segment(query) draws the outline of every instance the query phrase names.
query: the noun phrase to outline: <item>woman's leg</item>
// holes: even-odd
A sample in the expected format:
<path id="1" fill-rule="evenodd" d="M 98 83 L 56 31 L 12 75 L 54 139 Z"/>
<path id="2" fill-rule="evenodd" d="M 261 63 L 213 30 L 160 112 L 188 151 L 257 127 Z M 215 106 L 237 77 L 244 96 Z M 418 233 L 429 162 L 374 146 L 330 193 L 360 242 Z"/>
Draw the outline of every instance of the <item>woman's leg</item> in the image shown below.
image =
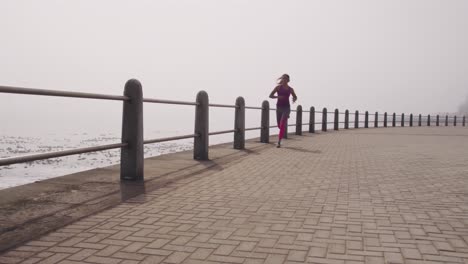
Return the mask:
<path id="1" fill-rule="evenodd" d="M 276 110 L 277 124 L 278 128 L 280 128 L 280 124 L 282 116 L 282 112 L 280 108 L 278 106 Z"/>
<path id="2" fill-rule="evenodd" d="M 284 135 L 287 121 L 288 117 L 288 115 L 287 113 L 283 113 L 281 118 L 279 128 L 280 128 L 279 135 L 279 140 L 280 142 L 283 137 L 284 139 Z"/>

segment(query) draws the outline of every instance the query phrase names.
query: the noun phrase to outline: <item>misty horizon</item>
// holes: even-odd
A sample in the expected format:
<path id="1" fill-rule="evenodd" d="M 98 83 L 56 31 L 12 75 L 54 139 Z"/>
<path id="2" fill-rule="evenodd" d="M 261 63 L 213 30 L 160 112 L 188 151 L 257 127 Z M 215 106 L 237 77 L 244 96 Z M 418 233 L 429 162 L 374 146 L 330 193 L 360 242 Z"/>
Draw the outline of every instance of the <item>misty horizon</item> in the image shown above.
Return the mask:
<path id="1" fill-rule="evenodd" d="M 177 100 L 194 101 L 198 90 L 206 90 L 212 103 L 233 104 L 238 96 L 244 96 L 247 105 L 258 106 L 266 99 L 274 106 L 275 101 L 267 98 L 281 73 L 288 73 L 299 98 L 298 103 L 306 109 L 310 107 L 356 111 L 426 114 L 466 111 L 468 91 L 468 2 L 464 1 L 329 1 L 325 2 L 299 1 L 176 1 L 70 1 L 64 2 L 48 0 L 39 2 L 31 1 L 2 1 L 0 21 L 3 38 L 0 51 L 0 85 L 120 95 L 127 80 L 133 78 L 140 80 L 143 86 L 144 97 Z M 121 104 L 114 102 L 1 94 L 0 99 L 2 133 L 27 130 L 31 127 L 41 127 L 48 131 L 66 129 L 65 124 L 69 124 L 71 131 L 76 128 L 106 130 L 120 130 Z M 145 119 L 154 120 L 155 125 L 177 130 L 183 124 L 193 122 L 193 110 L 180 106 L 157 106 L 145 104 Z M 232 112 L 218 109 L 210 118 L 214 126 L 230 129 Z"/>

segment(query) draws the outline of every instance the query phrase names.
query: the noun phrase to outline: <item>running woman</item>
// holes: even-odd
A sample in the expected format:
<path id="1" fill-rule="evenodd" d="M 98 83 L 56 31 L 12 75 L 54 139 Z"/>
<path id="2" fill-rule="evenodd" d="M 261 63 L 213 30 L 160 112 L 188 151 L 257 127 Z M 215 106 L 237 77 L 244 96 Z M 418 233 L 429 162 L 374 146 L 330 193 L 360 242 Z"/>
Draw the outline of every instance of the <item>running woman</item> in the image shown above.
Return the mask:
<path id="1" fill-rule="evenodd" d="M 288 74 L 283 74 L 278 80 L 278 84 L 273 90 L 270 94 L 269 98 L 277 98 L 276 111 L 278 128 L 280 129 L 278 137 L 278 141 L 277 146 L 279 149 L 281 146 L 281 141 L 283 137 L 284 139 L 284 135 L 286 128 L 287 120 L 289 117 L 290 111 L 290 102 L 289 98 L 291 94 L 293 98 L 293 103 L 296 102 L 297 98 L 293 88 L 288 85 L 290 78 Z"/>

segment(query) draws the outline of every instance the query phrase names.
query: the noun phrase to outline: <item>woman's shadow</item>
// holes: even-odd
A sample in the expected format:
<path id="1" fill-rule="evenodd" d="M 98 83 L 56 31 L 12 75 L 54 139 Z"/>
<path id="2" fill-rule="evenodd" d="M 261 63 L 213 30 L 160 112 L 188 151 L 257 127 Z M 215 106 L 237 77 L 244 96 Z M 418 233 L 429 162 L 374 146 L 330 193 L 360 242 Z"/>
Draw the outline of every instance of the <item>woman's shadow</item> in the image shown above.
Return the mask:
<path id="1" fill-rule="evenodd" d="M 282 146 L 281 148 L 283 149 L 287 149 L 296 151 L 305 153 L 320 154 L 323 152 L 320 150 L 311 150 L 300 148 L 294 147 L 290 147 Z"/>

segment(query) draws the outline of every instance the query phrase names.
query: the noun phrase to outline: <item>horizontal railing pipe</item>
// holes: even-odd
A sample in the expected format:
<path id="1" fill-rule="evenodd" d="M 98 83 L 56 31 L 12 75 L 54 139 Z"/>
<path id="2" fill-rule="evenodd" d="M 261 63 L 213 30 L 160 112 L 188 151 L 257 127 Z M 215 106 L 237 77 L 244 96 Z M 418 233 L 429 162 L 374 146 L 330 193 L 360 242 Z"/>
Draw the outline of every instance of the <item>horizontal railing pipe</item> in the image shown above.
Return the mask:
<path id="1" fill-rule="evenodd" d="M 192 102 L 178 101 L 171 100 L 155 99 L 145 98 L 144 97 L 143 102 L 148 103 L 153 103 L 166 104 L 183 105 L 188 105 L 197 106 L 197 104 L 196 102 Z"/>
<path id="2" fill-rule="evenodd" d="M 209 135 L 218 135 L 222 134 L 233 133 L 237 131 L 234 129 L 230 129 L 232 130 L 227 130 L 221 131 L 211 132 L 207 134 Z"/>
<path id="3" fill-rule="evenodd" d="M 26 88 L 15 87 L 5 86 L 0 86 L 0 93 L 20 94 L 31 95 L 49 96 L 62 97 L 82 98 L 91 99 L 114 100 L 125 101 L 130 99 L 125 96 L 112 95 L 100 94 L 89 93 L 75 92 L 68 91 L 48 90 L 44 89 Z"/>
<path id="4" fill-rule="evenodd" d="M 238 97 L 235 105 L 223 104 L 210 104 L 208 95 L 204 90 L 198 93 L 195 102 L 182 101 L 148 98 L 144 98 L 140 82 L 134 79 L 126 82 L 124 96 L 39 89 L 4 86 L 0 86 L 0 93 L 66 97 L 123 101 L 122 143 L 98 146 L 24 156 L 0 159 L 0 166 L 3 166 L 20 163 L 98 151 L 121 148 L 121 180 L 143 180 L 144 162 L 143 145 L 185 139 L 194 139 L 193 158 L 197 160 L 209 160 L 209 136 L 234 133 L 233 149 L 245 149 L 245 131 L 260 130 L 261 143 L 269 143 L 270 129 L 278 126 L 270 126 L 270 111 L 277 111 L 276 107 L 270 109 L 268 100 L 263 101 L 262 106 L 245 106 L 244 97 Z M 195 125 L 193 134 L 153 139 L 143 141 L 143 103 L 153 103 L 195 106 Z M 337 109 L 333 112 L 328 112 L 326 107 L 321 111 L 315 111 L 314 106 L 307 110 L 303 110 L 301 104 L 295 109 L 291 109 L 291 112 L 296 112 L 296 124 L 289 124 L 286 120 L 284 138 L 288 138 L 288 127 L 292 126 L 296 127 L 295 135 L 302 135 L 302 126 L 309 126 L 309 133 L 315 133 L 315 125 L 321 124 L 323 133 L 328 130 L 328 126 L 333 124 L 333 130 L 339 130 L 340 124 L 344 124 L 344 129 L 349 129 L 349 111 L 341 112 Z M 235 108 L 234 129 L 221 131 L 209 132 L 209 107 Z M 260 127 L 245 128 L 245 109 L 261 110 L 261 120 Z M 369 112 L 360 113 L 355 110 L 354 119 L 354 128 L 359 128 L 360 122 L 364 127 L 369 128 Z M 390 126 L 387 111 L 383 115 L 375 111 L 374 127 L 379 127 L 379 115 L 383 117 L 383 127 Z M 457 126 L 457 121 L 465 127 L 465 116 L 460 117 L 445 115 L 445 125 L 448 126 L 448 120 L 453 118 L 453 126 Z M 309 113 L 309 123 L 303 123 L 302 116 L 304 112 Z M 393 113 L 391 126 L 396 126 L 396 114 Z M 401 126 L 405 127 L 405 115 L 401 113 Z M 409 126 L 413 127 L 413 114 L 409 114 Z M 322 114 L 321 122 L 317 122 L 315 114 Z M 431 126 L 431 116 L 427 115 L 427 126 Z M 333 122 L 328 122 L 328 115 L 334 115 Z M 422 116 L 418 115 L 418 125 L 421 126 Z M 436 115 L 436 127 L 439 125 L 439 115 Z M 344 115 L 344 121 L 340 121 L 339 115 Z M 359 116 L 364 116 L 363 121 L 359 121 Z"/>
<path id="5" fill-rule="evenodd" d="M 236 105 L 232 105 L 220 104 L 209 104 L 209 107 L 213 107 L 226 108 L 236 108 Z"/>
<path id="6" fill-rule="evenodd" d="M 83 148 L 79 148 L 70 150 L 61 151 L 46 153 L 36 154 L 24 156 L 13 157 L 0 159 L 0 166 L 12 165 L 14 164 L 34 161 L 47 159 L 67 156 L 87 153 L 107 150 L 127 147 L 129 145 L 126 143 L 115 143 L 117 144 L 112 144 L 97 146 Z"/>
<path id="7" fill-rule="evenodd" d="M 246 131 L 259 130 L 263 128 L 261 127 L 255 127 L 253 128 L 245 128 L 244 131 Z"/>

